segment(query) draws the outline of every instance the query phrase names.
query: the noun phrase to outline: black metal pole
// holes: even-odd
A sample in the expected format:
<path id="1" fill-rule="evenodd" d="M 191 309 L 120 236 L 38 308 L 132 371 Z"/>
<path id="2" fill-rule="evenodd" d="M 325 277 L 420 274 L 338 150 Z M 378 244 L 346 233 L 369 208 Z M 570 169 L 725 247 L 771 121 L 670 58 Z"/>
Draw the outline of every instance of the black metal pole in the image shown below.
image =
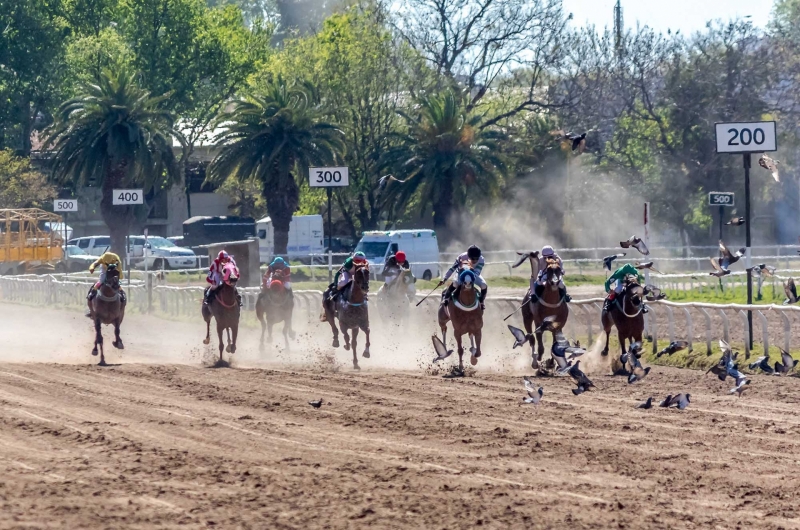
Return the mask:
<path id="1" fill-rule="evenodd" d="M 328 244 L 329 266 L 329 276 L 328 281 L 331 282 L 332 280 L 332 271 L 330 267 L 330 257 L 332 250 L 332 190 L 331 186 L 326 188 L 327 193 L 328 225 Z"/>
<path id="2" fill-rule="evenodd" d="M 724 206 L 720 205 L 719 208 L 719 239 L 722 240 L 723 238 L 723 222 L 724 210 Z"/>
<path id="3" fill-rule="evenodd" d="M 745 179 L 745 201 L 746 243 L 747 257 L 746 261 L 747 267 L 747 305 L 752 304 L 752 266 L 751 261 L 752 257 L 751 244 L 751 225 L 750 194 L 750 178 L 751 156 L 748 152 L 743 155 L 743 163 Z M 752 311 L 747 311 L 748 325 L 748 332 L 749 348 L 753 349 L 753 336 Z"/>

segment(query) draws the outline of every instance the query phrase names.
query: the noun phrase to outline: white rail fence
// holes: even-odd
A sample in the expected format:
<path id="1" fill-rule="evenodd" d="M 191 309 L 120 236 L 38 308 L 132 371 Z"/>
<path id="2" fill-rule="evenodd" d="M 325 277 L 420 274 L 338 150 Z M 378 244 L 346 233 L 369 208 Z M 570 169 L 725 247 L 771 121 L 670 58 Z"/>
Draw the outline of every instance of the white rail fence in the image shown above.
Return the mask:
<path id="1" fill-rule="evenodd" d="M 694 302 L 678 303 L 663 300 L 647 304 L 650 309 L 647 318 L 655 352 L 659 340 L 687 340 L 692 347 L 704 344 L 706 353 L 711 354 L 713 344 L 718 338 L 744 344 L 746 357 L 750 354 L 747 320 L 747 313 L 752 310 L 754 323 L 754 339 L 759 339 L 766 352 L 773 343 L 790 352 L 792 344 L 792 323 L 800 314 L 800 307 L 776 305 L 715 304 Z M 47 276 L 0 277 L 0 301 L 42 305 L 85 307 L 86 294 L 91 283 Z M 150 282 L 134 282 L 128 288 L 129 306 L 143 313 L 153 311 L 170 317 L 193 317 L 198 315 L 204 288 L 197 286 L 182 287 L 155 285 Z M 573 333 L 587 336 L 590 344 L 598 334 L 602 334 L 600 316 L 603 298 L 572 300 L 569 307 L 571 315 L 569 326 Z M 487 319 L 492 325 L 506 327 L 501 317 L 517 309 L 521 301 L 521 297 L 491 297 L 487 299 Z M 311 290 L 294 291 L 296 315 L 303 315 L 312 323 L 320 313 L 321 291 Z M 245 311 L 254 311 L 259 288 L 241 289 Z M 427 309 L 435 309 L 440 297 L 434 294 L 426 302 Z"/>

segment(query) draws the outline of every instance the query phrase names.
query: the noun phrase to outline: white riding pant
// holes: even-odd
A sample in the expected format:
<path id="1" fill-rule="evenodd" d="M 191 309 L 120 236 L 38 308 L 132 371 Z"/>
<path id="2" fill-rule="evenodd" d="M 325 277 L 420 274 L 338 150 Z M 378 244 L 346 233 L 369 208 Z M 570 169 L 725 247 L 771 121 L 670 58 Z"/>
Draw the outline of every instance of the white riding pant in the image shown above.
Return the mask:
<path id="1" fill-rule="evenodd" d="M 209 278 L 212 282 L 211 289 L 214 290 L 218 288 L 222 285 L 223 281 L 222 273 L 218 271 L 213 271 L 209 273 Z"/>
<path id="2" fill-rule="evenodd" d="M 481 290 L 489 288 L 486 282 L 481 275 L 475 275 L 475 283 Z M 453 280 L 453 286 L 457 288 L 460 284 L 458 277 L 459 276 L 455 276 Z"/>
<path id="3" fill-rule="evenodd" d="M 337 288 L 338 290 L 342 290 L 350 281 L 352 279 L 352 275 L 346 270 L 344 270 L 340 276 L 338 281 Z"/>

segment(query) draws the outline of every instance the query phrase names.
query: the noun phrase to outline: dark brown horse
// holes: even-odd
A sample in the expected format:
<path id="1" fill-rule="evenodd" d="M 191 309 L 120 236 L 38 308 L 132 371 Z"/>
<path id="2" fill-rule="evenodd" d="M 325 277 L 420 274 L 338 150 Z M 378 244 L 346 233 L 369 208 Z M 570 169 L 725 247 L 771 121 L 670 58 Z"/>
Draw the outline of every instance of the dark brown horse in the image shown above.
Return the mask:
<path id="1" fill-rule="evenodd" d="M 357 339 L 359 330 L 364 331 L 366 338 L 365 348 L 363 352 L 363 358 L 370 358 L 370 330 L 367 297 L 369 286 L 369 268 L 365 265 L 357 265 L 352 278 L 349 283 L 344 289 L 342 295 L 335 301 L 329 300 L 331 292 L 336 286 L 331 287 L 323 293 L 323 304 L 326 321 L 330 324 L 333 334 L 333 347 L 339 347 L 338 330 L 335 320 L 338 318 L 345 342 L 344 349 L 349 351 L 351 344 L 349 330 L 353 331 L 352 342 L 353 364 L 354 369 L 359 370 L 357 354 Z"/>
<path id="2" fill-rule="evenodd" d="M 289 338 L 294 339 L 295 334 L 292 328 L 293 302 L 293 298 L 290 291 L 286 289 L 281 281 L 273 280 L 269 288 L 264 287 L 258 297 L 256 304 L 256 315 L 262 326 L 261 343 L 262 349 L 264 345 L 265 331 L 270 341 L 272 337 L 272 329 L 274 324 L 283 322 L 283 332 L 286 349 L 289 349 Z"/>
<path id="3" fill-rule="evenodd" d="M 238 272 L 232 263 L 228 263 L 223 266 L 222 274 L 223 284 L 215 292 L 208 304 L 202 304 L 202 314 L 207 326 L 207 335 L 203 342 L 207 346 L 210 342 L 210 323 L 213 316 L 215 320 L 219 343 L 219 361 L 223 362 L 223 350 L 227 349 L 228 353 L 235 353 L 240 315 L 240 308 L 235 285 L 238 281 Z M 226 349 L 222 338 L 225 330 L 228 334 L 228 344 Z"/>
<path id="4" fill-rule="evenodd" d="M 103 338 L 101 330 L 101 324 L 114 326 L 115 339 L 112 345 L 118 349 L 125 349 L 120 336 L 120 327 L 125 315 L 126 300 L 120 286 L 120 273 L 115 265 L 110 265 L 107 270 L 105 280 L 101 285 L 95 295 L 90 301 L 91 316 L 94 322 L 96 335 L 92 355 L 97 357 L 99 344 L 100 361 L 99 366 L 106 366 L 103 348 Z"/>
<path id="5" fill-rule="evenodd" d="M 525 329 L 528 335 L 531 347 L 532 363 L 532 368 L 540 370 L 540 365 L 545 350 L 543 340 L 543 331 L 534 331 L 539 328 L 547 317 L 554 317 L 552 335 L 552 341 L 556 343 L 556 334 L 562 330 L 566 324 L 569 316 L 569 310 L 565 298 L 558 289 L 563 277 L 561 267 L 557 260 L 547 260 L 544 272 L 546 280 L 543 290 L 535 302 L 531 301 L 531 291 L 538 276 L 540 261 L 538 250 L 526 254 L 517 253 L 522 257 L 511 267 L 519 267 L 527 258 L 530 262 L 531 268 L 531 286 L 523 299 L 521 312 Z"/>
<path id="6" fill-rule="evenodd" d="M 453 293 L 447 305 L 441 304 L 438 311 L 438 321 L 442 334 L 442 342 L 446 345 L 447 322 L 452 323 L 459 359 L 459 373 L 463 376 L 463 359 L 464 349 L 462 343 L 462 336 L 468 333 L 470 340 L 471 365 L 477 365 L 481 352 L 481 346 L 483 319 L 483 312 L 481 308 L 478 289 L 475 285 L 474 279 L 477 274 L 466 264 L 463 263 L 458 272 L 459 276 L 459 286 Z"/>
<path id="7" fill-rule="evenodd" d="M 398 326 L 408 319 L 410 312 L 410 301 L 408 293 L 408 285 L 415 280 L 409 270 L 401 268 L 399 272 L 387 283 L 380 288 L 377 294 L 378 308 L 380 314 L 384 320 L 396 323 Z"/>
<path id="8" fill-rule="evenodd" d="M 644 326 L 644 318 L 643 314 L 645 289 L 639 284 L 636 276 L 630 275 L 624 281 L 625 285 L 621 294 L 617 296 L 609 305 L 609 309 L 601 313 L 601 323 L 606 335 L 606 343 L 601 355 L 608 355 L 608 346 L 610 333 L 612 325 L 617 328 L 622 355 L 626 354 L 626 339 L 631 344 L 642 341 Z"/>

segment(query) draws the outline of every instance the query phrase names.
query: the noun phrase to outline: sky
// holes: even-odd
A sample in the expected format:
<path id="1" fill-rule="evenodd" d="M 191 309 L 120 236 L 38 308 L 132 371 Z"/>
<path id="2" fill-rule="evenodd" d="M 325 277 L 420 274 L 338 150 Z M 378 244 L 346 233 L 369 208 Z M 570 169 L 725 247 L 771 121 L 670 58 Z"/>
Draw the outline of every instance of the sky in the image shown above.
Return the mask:
<path id="1" fill-rule="evenodd" d="M 737 17 L 750 15 L 754 25 L 763 28 L 768 24 L 774 0 L 622 0 L 624 27 L 635 28 L 637 23 L 649 26 L 657 31 L 665 33 L 669 28 L 673 31 L 680 30 L 681 34 L 688 35 L 704 29 L 708 20 L 719 19 L 726 21 Z M 613 10 L 616 0 L 563 0 L 564 12 L 574 14 L 573 23 L 578 26 L 593 24 L 600 30 L 605 26 L 613 28 Z"/>

